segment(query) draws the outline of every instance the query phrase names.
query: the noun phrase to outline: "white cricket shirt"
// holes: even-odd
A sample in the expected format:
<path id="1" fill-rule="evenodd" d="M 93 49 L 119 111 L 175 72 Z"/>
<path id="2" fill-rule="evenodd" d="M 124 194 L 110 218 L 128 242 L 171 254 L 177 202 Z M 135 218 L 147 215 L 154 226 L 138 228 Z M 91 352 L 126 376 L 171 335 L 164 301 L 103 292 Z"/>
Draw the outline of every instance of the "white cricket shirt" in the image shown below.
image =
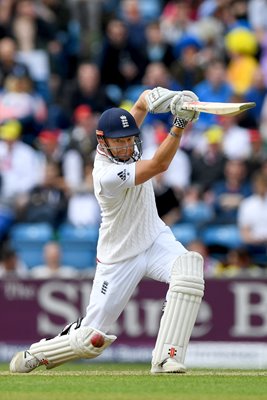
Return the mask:
<path id="1" fill-rule="evenodd" d="M 159 218 L 156 206 L 153 188 L 151 180 L 148 181 L 141 185 L 135 186 L 135 163 L 125 164 L 118 165 L 114 163 L 98 149 L 95 159 L 93 175 L 95 195 L 100 205 L 102 221 L 100 227 L 99 237 L 97 249 L 97 257 L 100 262 L 107 264 L 121 262 L 136 255 L 150 247 L 159 234 L 166 229 L 165 223 Z"/>

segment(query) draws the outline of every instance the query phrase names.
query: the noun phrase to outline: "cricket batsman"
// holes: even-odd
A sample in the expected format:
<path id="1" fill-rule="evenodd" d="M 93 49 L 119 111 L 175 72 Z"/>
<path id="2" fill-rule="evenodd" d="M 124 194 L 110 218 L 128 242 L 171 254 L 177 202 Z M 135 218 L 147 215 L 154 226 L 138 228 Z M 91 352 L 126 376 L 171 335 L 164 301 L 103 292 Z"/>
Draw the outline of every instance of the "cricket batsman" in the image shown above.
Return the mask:
<path id="1" fill-rule="evenodd" d="M 158 216 L 151 178 L 167 170 L 179 146 L 183 131 L 187 124 L 198 120 L 199 112 L 182 110 L 183 102 L 199 100 L 192 91 L 172 91 L 159 87 L 150 90 L 145 90 L 140 96 L 129 113 L 121 108 L 110 108 L 101 115 L 96 132 L 98 143 L 93 173 L 95 195 L 100 205 L 102 220 L 100 227 L 97 249 L 97 266 L 91 294 L 85 317 L 65 327 L 59 335 L 51 339 L 45 339 L 33 344 L 26 350 L 15 354 L 10 363 L 10 371 L 16 373 L 27 373 L 42 365 L 49 369 L 69 361 L 84 358 L 88 359 L 97 357 L 117 339 L 109 333 L 112 324 L 117 320 L 142 278 L 147 277 L 169 284 L 165 306 L 152 356 L 151 374 L 184 373 L 186 369 L 184 361 L 188 344 L 196 319 L 204 291 L 203 268 L 203 260 L 200 254 L 189 251 L 175 238 L 171 230 Z M 171 112 L 174 116 L 173 125 L 168 135 L 158 148 L 151 160 L 141 160 L 142 148 L 140 136 L 140 127 L 148 112 L 155 113 Z"/>

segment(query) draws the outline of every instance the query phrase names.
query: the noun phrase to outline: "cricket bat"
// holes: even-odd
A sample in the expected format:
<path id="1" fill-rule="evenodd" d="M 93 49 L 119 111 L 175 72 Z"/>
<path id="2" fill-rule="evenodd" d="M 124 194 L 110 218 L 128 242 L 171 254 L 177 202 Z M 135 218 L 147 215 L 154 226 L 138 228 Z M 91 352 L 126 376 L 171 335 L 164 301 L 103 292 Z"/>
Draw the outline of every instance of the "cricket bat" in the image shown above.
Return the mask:
<path id="1" fill-rule="evenodd" d="M 213 114 L 231 116 L 237 115 L 243 112 L 256 106 L 256 102 L 237 103 L 209 102 L 195 101 L 190 102 L 185 102 L 182 107 L 183 110 L 189 110 L 196 111 Z"/>

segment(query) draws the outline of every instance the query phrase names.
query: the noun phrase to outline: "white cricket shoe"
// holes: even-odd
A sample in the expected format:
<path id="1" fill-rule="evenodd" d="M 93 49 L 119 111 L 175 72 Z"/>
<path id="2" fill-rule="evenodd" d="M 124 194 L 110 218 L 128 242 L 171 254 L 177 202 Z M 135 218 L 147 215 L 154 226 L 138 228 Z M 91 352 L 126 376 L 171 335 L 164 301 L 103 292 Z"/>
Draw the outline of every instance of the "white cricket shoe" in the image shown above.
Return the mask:
<path id="1" fill-rule="evenodd" d="M 31 354 L 30 351 L 26 350 L 27 351 L 22 351 L 15 354 L 12 359 L 10 363 L 10 372 L 17 373 L 28 373 L 30 372 L 41 365 L 47 365 L 48 363 L 43 353 L 41 353 L 34 355 Z"/>
<path id="2" fill-rule="evenodd" d="M 174 359 L 172 358 L 168 358 L 160 365 L 152 365 L 151 371 L 149 371 L 153 374 L 162 373 L 185 373 L 186 371 L 186 367 L 182 364 L 178 362 Z"/>

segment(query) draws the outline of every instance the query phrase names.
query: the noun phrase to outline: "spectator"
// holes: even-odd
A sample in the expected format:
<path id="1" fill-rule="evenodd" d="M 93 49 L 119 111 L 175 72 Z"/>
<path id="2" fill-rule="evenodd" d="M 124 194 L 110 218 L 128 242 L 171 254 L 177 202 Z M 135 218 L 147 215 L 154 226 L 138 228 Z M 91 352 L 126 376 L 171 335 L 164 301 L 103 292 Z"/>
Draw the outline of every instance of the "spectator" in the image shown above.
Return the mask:
<path id="1" fill-rule="evenodd" d="M 92 176 L 93 164 L 91 160 L 87 159 L 84 170 L 84 178 L 82 183 L 70 197 L 68 205 L 67 215 L 68 221 L 72 224 L 76 226 L 91 225 L 100 225 L 100 210 L 94 194 L 93 185 L 93 178 Z"/>
<path id="2" fill-rule="evenodd" d="M 262 133 L 264 142 L 267 143 L 267 96 L 266 94 L 264 101 L 260 118 L 260 124 L 259 126 Z"/>
<path id="3" fill-rule="evenodd" d="M 239 115 L 235 116 L 218 116 L 218 122 L 224 131 L 222 145 L 223 152 L 226 157 L 230 159 L 242 159 L 246 160 L 250 157 L 251 151 L 250 130 L 247 128 L 239 126 Z"/>
<path id="4" fill-rule="evenodd" d="M 244 7 L 246 1 L 240 0 L 225 0 L 218 2 L 216 1 L 215 9 L 213 10 L 213 14 L 217 19 L 223 23 L 224 27 L 224 32 L 226 33 L 235 28 L 240 27 L 244 27 L 248 28 L 248 24 L 247 20 L 246 11 Z"/>
<path id="5" fill-rule="evenodd" d="M 173 52 L 172 46 L 164 40 L 159 21 L 153 21 L 148 23 L 146 27 L 145 34 L 145 41 L 146 45 L 145 49 L 146 59 L 146 65 L 156 62 L 160 62 L 164 64 L 166 68 L 170 68 L 171 64 L 175 61 L 175 58 Z"/>
<path id="6" fill-rule="evenodd" d="M 77 148 L 72 147 L 68 148 L 65 146 L 64 139 L 64 135 L 60 130 L 42 130 L 37 138 L 37 142 L 36 144 L 39 150 L 39 162 L 38 171 L 40 175 L 40 179 L 44 178 L 44 173 L 47 163 L 51 161 L 59 164 L 60 173 L 63 177 L 70 190 L 73 190 L 81 184 L 83 173 L 83 161 L 82 156 Z"/>
<path id="7" fill-rule="evenodd" d="M 78 66 L 76 79 L 70 82 L 64 87 L 63 92 L 59 101 L 62 106 L 67 112 L 72 114 L 74 109 L 81 105 L 86 105 L 90 107 L 93 112 L 102 113 L 107 108 L 114 106 L 114 102 L 109 97 L 104 86 L 100 79 L 100 72 L 99 68 L 96 64 L 89 62 L 81 62 L 79 66 Z"/>
<path id="8" fill-rule="evenodd" d="M 143 53 L 140 48 L 135 47 L 130 44 L 126 25 L 121 20 L 115 19 L 111 19 L 107 24 L 103 46 L 100 53 L 100 61 L 101 81 L 107 85 L 116 85 L 119 89 L 123 90 L 127 89 L 130 85 L 136 84 L 140 84 L 144 73 L 145 65 L 145 59 Z"/>
<path id="9" fill-rule="evenodd" d="M 267 63 L 267 36 L 266 31 L 265 31 L 259 39 L 261 47 L 260 58 L 259 60 L 261 69 L 263 73 L 263 77 L 265 85 L 266 87 L 267 85 L 267 75 L 266 71 Z"/>
<path id="10" fill-rule="evenodd" d="M 45 175 L 43 181 L 31 189 L 21 210 L 21 215 L 22 221 L 34 223 L 35 222 L 46 222 L 51 224 L 54 228 L 56 230 L 60 224 L 64 222 L 66 218 L 68 199 L 68 188 L 64 180 L 60 175 L 58 163 L 53 162 L 48 162 L 45 169 Z"/>
<path id="11" fill-rule="evenodd" d="M 253 29 L 256 33 L 259 38 L 263 36 L 266 31 L 267 27 L 267 21 L 265 17 L 267 12 L 267 6 L 266 1 L 258 0 L 250 0 L 248 3 L 248 17 L 251 25 Z"/>
<path id="12" fill-rule="evenodd" d="M 164 181 L 164 174 L 160 174 L 155 176 L 153 180 L 153 185 L 155 194 L 157 210 L 160 218 L 164 221 L 166 225 L 171 226 L 179 221 L 181 217 L 180 200 L 175 191 L 171 186 L 167 185 Z"/>
<path id="13" fill-rule="evenodd" d="M 41 0 L 37 7 L 37 23 L 39 36 L 44 40 L 48 39 L 46 49 L 47 47 L 51 62 L 52 74 L 56 74 L 58 78 L 62 77 L 65 80 L 73 79 L 76 73 L 77 64 L 80 54 L 80 42 L 81 40 L 79 23 L 76 18 L 76 5 L 72 4 L 67 0 Z M 53 39 L 51 41 L 48 30 Z M 51 35 L 51 31 L 55 35 Z"/>
<path id="14" fill-rule="evenodd" d="M 26 278 L 29 276 L 28 269 L 25 263 L 21 260 L 19 258 L 15 250 L 7 244 L 6 244 L 2 247 L 0 255 L 0 279 L 7 279 Z"/>
<path id="15" fill-rule="evenodd" d="M 258 50 L 258 44 L 254 33 L 244 28 L 237 28 L 232 30 L 226 35 L 225 40 L 226 48 L 229 54 L 230 60 L 227 67 L 227 79 L 236 94 L 243 95 L 246 93 L 252 84 L 253 76 L 258 67 L 259 64 L 256 58 L 256 54 Z"/>
<path id="16" fill-rule="evenodd" d="M 263 139 L 260 131 L 256 129 L 251 129 L 249 131 L 251 147 L 251 152 L 249 157 L 247 161 L 249 178 L 253 176 L 255 172 L 259 171 L 262 167 L 263 166 L 266 159 L 266 152 L 265 152 Z"/>
<path id="17" fill-rule="evenodd" d="M 59 244 L 56 242 L 48 242 L 44 247 L 43 254 L 44 264 L 40 265 L 34 266 L 31 271 L 31 277 L 37 279 L 51 279 L 60 278 L 71 279 L 79 277 L 78 270 L 71 266 L 63 265 L 61 262 L 61 250 Z"/>
<path id="18" fill-rule="evenodd" d="M 49 57 L 50 70 L 52 74 L 57 76 L 59 80 L 68 78 L 69 59 L 67 55 L 68 53 L 65 45 L 68 44 L 69 34 L 68 28 L 71 20 L 71 13 L 69 8 L 66 4 L 65 0 L 57 1 L 59 0 L 47 1 L 43 0 L 37 5 L 35 1 L 27 0 L 21 0 L 15 3 L 13 21 L 13 31 L 18 40 L 22 39 L 27 46 L 28 50 L 36 50 L 45 49 L 44 55 Z M 27 29 L 22 29 L 21 24 L 27 25 Z M 74 65 L 76 59 L 72 59 Z"/>
<path id="19" fill-rule="evenodd" d="M 146 24 L 142 16 L 141 12 L 140 1 L 138 0 L 122 0 L 120 5 L 121 11 L 121 18 L 127 27 L 129 42 L 132 46 L 137 47 L 143 47 L 145 40 L 145 32 Z"/>
<path id="20" fill-rule="evenodd" d="M 22 128 L 20 123 L 15 120 L 11 120 L 4 123 L 0 128 L 0 168 L 2 180 L 1 191 L 1 196 L 2 200 L 10 204 L 14 204 L 16 202 L 17 196 L 24 196 L 38 182 L 37 165 L 37 155 L 35 150 L 27 144 L 23 143 L 20 138 Z"/>
<path id="21" fill-rule="evenodd" d="M 190 182 L 191 168 L 190 160 L 186 152 L 179 147 L 167 171 L 164 172 L 161 178 L 162 183 L 173 190 L 178 200 L 179 199 Z M 148 147 L 144 150 L 143 155 L 143 159 L 150 159 L 154 153 L 156 149 L 168 135 L 168 131 L 166 125 L 159 123 L 155 124 L 155 129 L 154 133 L 155 137 L 155 144 Z M 176 172 L 179 171 L 179 174 Z"/>
<path id="22" fill-rule="evenodd" d="M 15 15 L 13 22 L 13 32 L 18 44 L 17 58 L 27 66 L 30 72 L 30 76 L 34 83 L 36 89 L 46 102 L 49 102 L 50 98 L 49 88 L 48 84 L 51 71 L 50 72 L 50 67 L 48 53 L 43 48 L 37 48 L 37 27 L 33 15 L 29 16 L 30 10 L 24 15 Z M 23 1 L 22 0 L 21 5 L 25 5 L 31 2 Z"/>
<path id="23" fill-rule="evenodd" d="M 96 149 L 97 142 L 95 133 L 96 127 L 96 114 L 92 110 L 90 106 L 83 104 L 75 108 L 73 115 L 74 125 L 70 133 L 71 134 L 69 148 L 76 148 L 82 156 L 84 161 L 89 158 L 90 158 Z"/>
<path id="24" fill-rule="evenodd" d="M 265 154 L 265 158 L 262 162 L 259 172 L 261 172 L 267 179 L 267 158 Z"/>
<path id="25" fill-rule="evenodd" d="M 12 70 L 12 74 L 5 79 L 3 91 L 0 94 L 0 124 L 10 119 L 18 119 L 22 126 L 22 130 L 21 137 L 23 141 L 31 145 L 45 122 L 47 117 L 47 108 L 43 99 L 34 89 L 32 80 L 25 70 L 20 68 Z"/>
<path id="26" fill-rule="evenodd" d="M 212 204 L 213 204 L 215 215 L 213 222 L 228 224 L 233 224 L 237 223 L 237 217 L 239 205 L 243 199 L 251 195 L 251 186 L 247 176 L 247 170 L 245 162 L 242 160 L 228 160 L 225 165 L 224 172 L 224 179 L 214 183 L 211 189 L 211 194 L 213 198 Z"/>
<path id="27" fill-rule="evenodd" d="M 224 102 L 230 102 L 233 91 L 231 85 L 227 82 L 226 77 L 226 66 L 223 60 L 216 59 L 211 61 L 206 67 L 205 74 L 205 79 L 196 85 L 193 89 L 201 101 Z M 200 130 L 205 130 L 210 126 L 218 123 L 216 115 L 201 113 L 198 121 L 196 125 Z"/>
<path id="28" fill-rule="evenodd" d="M 160 24 L 162 32 L 167 43 L 174 45 L 181 37 L 184 33 L 188 33 L 191 31 L 193 22 L 191 14 L 192 10 L 190 2 L 186 2 L 181 0 L 175 1 L 168 1 L 164 8 L 160 17 Z"/>
<path id="29" fill-rule="evenodd" d="M 258 55 L 259 57 L 259 61 L 264 80 L 265 86 L 267 86 L 267 67 L 266 69 L 267 63 L 267 23 L 266 21 L 267 5 L 266 1 L 262 0 L 250 0 L 248 3 L 248 10 L 249 20 L 252 28 L 257 38 L 258 42 L 260 46 L 260 50 Z"/>
<path id="30" fill-rule="evenodd" d="M 11 37 L 12 33 L 10 26 L 10 21 L 12 17 L 13 1 L 14 0 L 8 0 L 0 2 L 0 39 L 1 39 L 5 37 Z"/>
<path id="31" fill-rule="evenodd" d="M 230 4 L 229 3 L 228 5 L 226 0 L 226 8 L 229 4 L 230 7 L 228 7 L 235 21 L 235 22 L 232 27 L 234 28 L 237 27 L 250 29 L 250 23 L 248 19 L 248 1 L 246 0 L 230 0 Z"/>
<path id="32" fill-rule="evenodd" d="M 255 102 L 256 106 L 245 113 L 250 119 L 251 122 L 250 127 L 257 128 L 260 123 L 261 119 L 262 111 L 265 98 L 267 95 L 267 81 L 265 84 L 264 80 L 263 69 L 259 67 L 254 71 L 254 73 L 252 77 L 252 81 L 250 86 L 244 95 L 244 100 L 248 102 Z"/>
<path id="33" fill-rule="evenodd" d="M 175 80 L 178 81 L 181 87 L 191 90 L 204 79 L 204 68 L 200 62 L 200 51 L 202 44 L 198 39 L 193 36 L 184 36 L 176 45 L 176 60 L 170 64 L 169 63 L 171 73 Z"/>
<path id="34" fill-rule="evenodd" d="M 222 150 L 223 131 L 221 127 L 217 125 L 214 125 L 209 128 L 203 135 L 204 142 L 202 146 L 195 146 L 194 150 L 191 153 L 190 158 L 192 169 L 191 181 L 194 184 L 200 185 L 204 193 L 208 191 L 215 182 L 223 179 L 224 173 L 223 173 L 225 164 L 226 162 L 226 158 Z M 200 147 L 202 148 L 200 151 Z"/>
<path id="35" fill-rule="evenodd" d="M 172 77 L 168 68 L 161 62 L 152 62 L 146 66 L 145 72 L 142 81 L 142 85 L 149 87 L 147 88 L 152 88 L 158 86 L 164 87 L 169 89 L 172 90 L 180 90 L 181 88 L 179 84 Z"/>
<path id="36" fill-rule="evenodd" d="M 193 31 L 195 36 L 200 39 L 202 43 L 202 47 L 198 55 L 198 61 L 203 68 L 213 60 L 215 59 L 224 58 L 225 52 L 224 44 L 223 40 L 224 32 L 224 27 L 221 21 L 217 18 L 215 18 L 212 14 L 202 18 L 197 18 L 194 24 Z"/>
<path id="37" fill-rule="evenodd" d="M 251 254 L 255 256 L 257 254 L 262 256 L 262 260 L 266 267 L 267 263 L 267 177 L 260 172 L 255 174 L 253 181 L 253 194 L 250 196 L 242 200 L 239 206 L 238 213 L 238 224 L 243 241 L 247 244 Z"/>
<path id="38" fill-rule="evenodd" d="M 232 278 L 236 277 L 256 278 L 263 277 L 263 269 L 254 263 L 249 252 L 246 248 L 240 248 L 236 249 L 232 249 L 227 253 L 225 262 L 217 265 L 215 272 L 215 276 L 221 278 Z"/>
<path id="39" fill-rule="evenodd" d="M 10 37 L 5 37 L 0 40 L 0 84 L 2 89 L 5 79 L 8 75 L 12 75 L 12 73 L 16 73 L 20 72 L 21 75 L 23 73 L 27 74 L 28 70 L 25 64 L 22 63 L 17 60 L 17 46 L 15 40 Z"/>

